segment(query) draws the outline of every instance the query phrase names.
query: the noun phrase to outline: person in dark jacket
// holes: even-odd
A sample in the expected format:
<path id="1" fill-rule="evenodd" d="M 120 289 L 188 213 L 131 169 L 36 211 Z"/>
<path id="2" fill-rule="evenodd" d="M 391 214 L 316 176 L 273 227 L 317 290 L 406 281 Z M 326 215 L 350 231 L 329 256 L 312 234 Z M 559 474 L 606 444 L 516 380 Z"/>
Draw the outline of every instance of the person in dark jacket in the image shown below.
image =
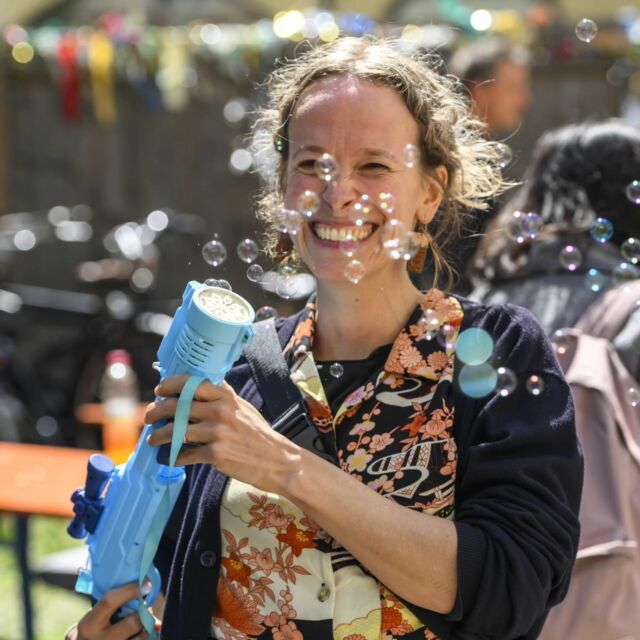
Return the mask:
<path id="1" fill-rule="evenodd" d="M 640 270 L 634 264 L 640 257 L 640 209 L 627 189 L 637 178 L 640 165 L 640 130 L 618 120 L 612 119 L 600 122 L 569 125 L 546 133 L 537 144 L 521 188 L 514 193 L 487 230 L 473 259 L 470 274 L 474 287 L 470 297 L 486 304 L 512 303 L 530 309 L 549 335 L 564 327 L 573 327 L 592 303 L 612 287 L 626 280 L 640 277 Z M 629 371 L 640 380 L 640 310 L 634 313 L 612 342 Z M 520 235 L 522 214 L 538 215 L 540 231 L 530 238 Z M 599 218 L 609 223 L 595 224 Z"/>
<path id="2" fill-rule="evenodd" d="M 278 338 L 293 382 L 304 401 L 310 422 L 332 462 L 284 437 L 269 425 L 269 399 L 261 396 L 247 361 L 240 360 L 220 387 L 204 382 L 196 394 L 186 439 L 200 445 L 181 452 L 177 463 L 187 467 L 188 479 L 156 555 L 165 595 L 160 637 L 172 639 L 242 638 L 384 640 L 493 638 L 531 640 L 536 637 L 550 608 L 564 597 L 576 553 L 582 462 L 574 427 L 571 397 L 547 338 L 530 313 L 516 307 L 479 305 L 436 289 L 422 292 L 412 285 L 405 261 L 420 248 L 409 264 L 416 271 L 427 246 L 440 265 L 439 241 L 455 232 L 460 207 L 480 206 L 502 187 L 495 144 L 482 139 L 483 125 L 471 117 L 452 79 L 438 75 L 420 55 L 409 55 L 392 43 L 371 38 L 344 38 L 308 52 L 277 70 L 269 82 L 270 101 L 257 121 L 258 139 L 272 142 L 257 155 L 260 163 L 275 150 L 276 168 L 259 204 L 259 215 L 269 223 L 281 260 L 304 265 L 318 279 L 317 293 L 298 314 L 277 322 Z M 69 634 L 69 638 L 126 638 L 141 631 L 137 615 L 110 626 L 109 616 L 136 591 L 126 586 L 106 596 Z M 176 376 L 162 381 L 145 420 L 170 420 L 149 438 L 154 447 L 170 442 L 176 401 L 186 379 Z"/>

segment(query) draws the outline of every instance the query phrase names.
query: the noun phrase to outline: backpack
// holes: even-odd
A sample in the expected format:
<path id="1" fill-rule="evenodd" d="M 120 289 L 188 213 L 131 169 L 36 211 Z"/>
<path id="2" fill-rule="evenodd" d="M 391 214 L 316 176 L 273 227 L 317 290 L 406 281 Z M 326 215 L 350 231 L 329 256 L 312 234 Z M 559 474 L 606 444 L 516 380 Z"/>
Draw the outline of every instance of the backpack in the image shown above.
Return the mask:
<path id="1" fill-rule="evenodd" d="M 640 281 L 635 281 L 609 291 L 592 303 L 575 327 L 564 330 L 568 341 L 558 351 L 558 358 L 571 387 L 576 409 L 576 427 L 585 458 L 585 475 L 580 513 L 581 533 L 577 557 L 566 599 L 551 610 L 539 640 L 640 640 L 640 404 L 635 408 L 629 400 L 640 402 L 640 394 L 629 398 L 629 389 L 640 390 L 640 385 L 624 365 L 611 342 L 625 324 L 640 298 Z"/>

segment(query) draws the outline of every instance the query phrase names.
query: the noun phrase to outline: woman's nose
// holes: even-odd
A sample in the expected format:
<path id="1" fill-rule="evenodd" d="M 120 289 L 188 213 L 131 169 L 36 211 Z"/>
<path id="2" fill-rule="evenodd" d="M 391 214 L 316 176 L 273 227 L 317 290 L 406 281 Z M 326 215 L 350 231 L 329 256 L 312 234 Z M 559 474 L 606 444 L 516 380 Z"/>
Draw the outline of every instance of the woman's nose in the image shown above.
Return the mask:
<path id="1" fill-rule="evenodd" d="M 340 175 L 328 182 L 323 193 L 323 198 L 333 211 L 334 215 L 347 214 L 352 208 L 357 199 L 358 195 L 351 179 L 347 176 Z"/>

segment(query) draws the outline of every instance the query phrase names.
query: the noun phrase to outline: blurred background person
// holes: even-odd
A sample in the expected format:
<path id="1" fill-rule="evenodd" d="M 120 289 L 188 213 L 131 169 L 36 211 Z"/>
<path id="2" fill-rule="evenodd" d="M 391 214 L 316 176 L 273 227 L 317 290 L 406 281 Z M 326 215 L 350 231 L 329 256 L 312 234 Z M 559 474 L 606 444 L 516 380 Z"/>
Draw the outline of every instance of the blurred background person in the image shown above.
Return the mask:
<path id="1" fill-rule="evenodd" d="M 468 89 L 474 115 L 485 122 L 488 136 L 496 140 L 509 135 L 518 129 L 532 101 L 530 85 L 529 60 L 530 56 L 526 48 L 512 43 L 500 37 L 483 38 L 463 46 L 454 52 L 449 63 L 449 71 L 460 79 Z"/>
<path id="2" fill-rule="evenodd" d="M 585 481 L 580 512 L 581 530 L 579 550 L 567 598 L 550 613 L 540 640 L 579 637 L 583 640 L 630 637 L 640 628 L 640 554 L 637 543 L 640 536 L 640 416 L 635 408 L 640 402 L 640 308 L 640 270 L 634 265 L 640 258 L 640 218 L 637 204 L 628 192 L 640 165 L 640 131 L 618 120 L 590 124 L 572 125 L 546 133 L 538 144 L 523 184 L 493 221 L 479 247 L 474 263 L 475 289 L 471 296 L 488 304 L 514 303 L 529 308 L 553 336 L 556 352 L 572 390 L 576 411 L 576 426 L 585 457 Z"/>

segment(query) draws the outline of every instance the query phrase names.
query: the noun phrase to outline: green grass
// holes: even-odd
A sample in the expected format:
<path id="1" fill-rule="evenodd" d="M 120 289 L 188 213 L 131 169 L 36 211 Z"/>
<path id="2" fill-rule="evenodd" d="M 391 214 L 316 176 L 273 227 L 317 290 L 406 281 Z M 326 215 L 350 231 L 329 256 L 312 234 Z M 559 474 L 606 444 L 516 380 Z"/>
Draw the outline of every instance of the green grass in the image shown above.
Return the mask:
<path id="1" fill-rule="evenodd" d="M 21 578 L 13 545 L 15 538 L 15 519 L 3 513 L 0 517 L 0 640 L 25 640 L 22 617 Z M 82 617 L 89 607 L 88 601 L 83 597 L 58 587 L 51 586 L 37 580 L 32 580 L 32 598 L 34 613 L 35 640 L 61 640 L 68 626 Z M 79 545 L 66 532 L 67 521 L 59 518 L 43 517 L 31 517 L 29 523 L 29 559 L 32 566 L 39 559 L 51 553 Z"/>

